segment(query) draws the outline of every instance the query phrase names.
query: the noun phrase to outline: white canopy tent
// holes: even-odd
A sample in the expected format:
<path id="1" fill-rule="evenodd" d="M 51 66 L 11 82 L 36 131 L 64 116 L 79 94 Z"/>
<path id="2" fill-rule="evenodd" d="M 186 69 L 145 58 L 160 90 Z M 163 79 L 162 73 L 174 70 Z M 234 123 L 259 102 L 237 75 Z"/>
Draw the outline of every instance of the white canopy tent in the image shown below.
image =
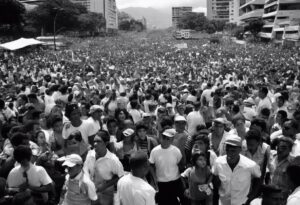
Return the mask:
<path id="1" fill-rule="evenodd" d="M 28 46 L 35 45 L 40 45 L 45 43 L 40 41 L 39 41 L 32 38 L 20 38 L 20 39 L 6 43 L 2 44 L 0 44 L 0 48 L 3 48 L 9 50 L 17 50 Z"/>

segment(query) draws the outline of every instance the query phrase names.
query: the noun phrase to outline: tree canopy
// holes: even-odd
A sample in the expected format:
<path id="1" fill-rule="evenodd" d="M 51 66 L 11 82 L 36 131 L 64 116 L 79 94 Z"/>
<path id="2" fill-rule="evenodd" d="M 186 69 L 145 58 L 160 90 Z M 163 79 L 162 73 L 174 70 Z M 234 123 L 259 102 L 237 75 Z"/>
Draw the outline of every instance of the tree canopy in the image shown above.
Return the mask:
<path id="1" fill-rule="evenodd" d="M 23 15 L 25 12 L 25 8 L 23 4 L 16 0 L 1 0 L 0 3 L 0 25 L 6 24 L 13 25 L 18 25 L 22 23 L 23 21 Z"/>
<path id="2" fill-rule="evenodd" d="M 88 12 L 84 6 L 70 2 L 69 0 L 52 0 L 50 1 L 46 1 L 31 11 L 27 13 L 26 17 L 28 22 L 32 23 L 33 27 L 35 27 L 39 29 L 43 28 L 47 32 L 53 32 L 53 28 L 54 20 L 56 20 L 56 30 L 61 29 L 68 30 L 72 30 L 77 29 L 79 23 L 78 18 L 81 14 L 85 14 Z"/>

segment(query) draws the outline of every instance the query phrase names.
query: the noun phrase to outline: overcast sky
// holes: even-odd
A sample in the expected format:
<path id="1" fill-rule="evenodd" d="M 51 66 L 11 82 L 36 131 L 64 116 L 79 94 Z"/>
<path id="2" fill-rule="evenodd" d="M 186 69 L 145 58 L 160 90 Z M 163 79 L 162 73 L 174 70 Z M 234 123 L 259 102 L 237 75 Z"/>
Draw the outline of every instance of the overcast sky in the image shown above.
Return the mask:
<path id="1" fill-rule="evenodd" d="M 206 7 L 206 1 L 208 0 L 116 0 L 117 5 L 118 9 L 123 9 L 129 7 L 150 7 L 159 9 L 170 8 L 174 6 L 192 6 L 194 11 L 199 11 L 197 12 L 204 11 Z"/>

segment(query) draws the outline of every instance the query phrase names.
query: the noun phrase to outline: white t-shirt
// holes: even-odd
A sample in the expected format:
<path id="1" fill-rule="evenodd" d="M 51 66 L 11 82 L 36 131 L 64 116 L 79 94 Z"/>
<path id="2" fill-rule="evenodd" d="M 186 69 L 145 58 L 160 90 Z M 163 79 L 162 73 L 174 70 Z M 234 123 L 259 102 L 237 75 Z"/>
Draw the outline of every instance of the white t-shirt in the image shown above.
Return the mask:
<path id="1" fill-rule="evenodd" d="M 94 128 L 92 123 L 88 121 L 84 120 L 83 120 L 81 125 L 79 127 L 75 127 L 69 122 L 65 123 L 63 128 L 62 135 L 64 139 L 68 139 L 69 135 L 76 131 L 80 131 L 82 136 L 83 141 L 87 144 L 89 144 L 88 139 L 88 137 L 93 135 L 96 134 L 92 132 L 94 132 Z"/>
<path id="2" fill-rule="evenodd" d="M 94 120 L 92 117 L 90 117 L 84 121 L 89 121 L 87 122 L 92 124 L 92 129 L 91 133 L 92 133 L 96 134 L 100 129 L 100 125 L 99 121 Z"/>
<path id="3" fill-rule="evenodd" d="M 190 112 L 187 116 L 187 122 L 188 132 L 191 136 L 195 134 L 196 132 L 196 127 L 199 125 L 205 125 L 205 122 L 203 117 L 200 113 L 199 111 L 194 111 Z"/>
<path id="4" fill-rule="evenodd" d="M 166 149 L 163 149 L 160 144 L 151 151 L 149 160 L 151 164 L 155 164 L 156 170 L 157 181 L 160 182 L 167 182 L 177 180 L 180 176 L 178 165 L 182 157 L 182 155 L 180 151 L 176 146 L 170 145 L 170 147 Z"/>
<path id="5" fill-rule="evenodd" d="M 26 171 L 29 185 L 34 187 L 38 187 L 52 183 L 52 180 L 46 171 L 43 167 L 30 164 L 30 168 Z M 26 179 L 23 174 L 24 173 L 24 169 L 19 165 L 15 167 L 10 171 L 10 172 L 7 179 L 7 183 L 9 188 L 19 188 L 20 185 L 26 182 Z M 46 193 L 42 193 L 43 197 L 47 199 L 48 194 Z"/>
<path id="6" fill-rule="evenodd" d="M 119 180 L 117 186 L 117 191 L 118 189 L 117 195 L 118 199 L 122 205 L 155 205 L 155 191 L 153 187 L 149 185 L 146 181 L 140 178 L 134 176 L 130 173 L 131 174 L 126 175 Z"/>

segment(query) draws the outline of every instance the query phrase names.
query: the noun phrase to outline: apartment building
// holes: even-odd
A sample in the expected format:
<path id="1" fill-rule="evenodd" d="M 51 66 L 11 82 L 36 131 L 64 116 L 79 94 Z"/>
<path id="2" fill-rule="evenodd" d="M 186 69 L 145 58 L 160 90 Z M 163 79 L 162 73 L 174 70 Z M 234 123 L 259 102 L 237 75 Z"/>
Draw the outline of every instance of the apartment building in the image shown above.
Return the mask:
<path id="1" fill-rule="evenodd" d="M 192 12 L 192 7 L 172 7 L 172 27 L 174 28 L 178 28 L 178 25 L 179 21 L 185 13 L 190 12 Z"/>
<path id="2" fill-rule="evenodd" d="M 238 23 L 239 21 L 239 0 L 207 0 L 207 18 L 211 20 L 217 20 L 224 21 L 232 23 Z"/>
<path id="3" fill-rule="evenodd" d="M 256 19 L 260 18 L 263 16 L 264 12 L 264 8 L 265 0 L 243 0 L 240 2 L 239 13 L 239 19 L 241 23 L 241 24 L 245 24 L 250 21 Z"/>
<path id="4" fill-rule="evenodd" d="M 264 7 L 263 19 L 265 23 L 265 24 L 260 35 L 261 38 L 268 40 L 274 39 L 275 41 L 278 40 L 282 40 L 285 28 L 291 26 L 293 26 L 293 24 L 298 24 L 299 26 L 299 22 L 300 21 L 296 20 L 300 18 L 300 1 L 298 0 L 266 0 Z"/>

